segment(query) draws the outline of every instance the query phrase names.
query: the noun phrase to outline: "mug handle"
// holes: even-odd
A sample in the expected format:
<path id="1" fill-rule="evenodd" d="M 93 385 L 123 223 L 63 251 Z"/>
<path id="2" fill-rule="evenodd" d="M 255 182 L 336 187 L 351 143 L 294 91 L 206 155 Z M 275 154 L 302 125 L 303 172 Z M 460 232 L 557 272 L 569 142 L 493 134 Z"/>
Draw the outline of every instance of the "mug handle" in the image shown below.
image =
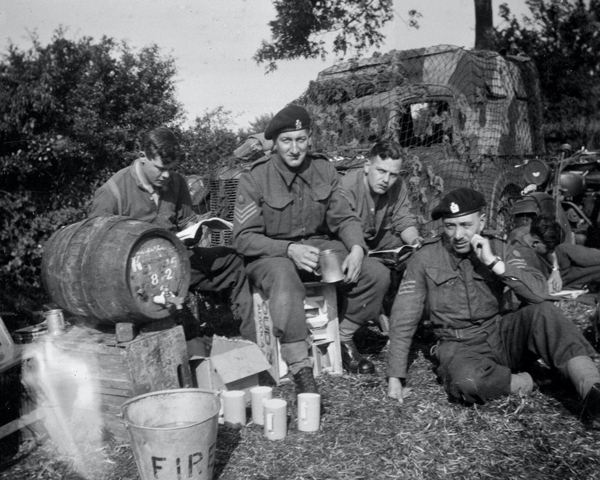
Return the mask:
<path id="1" fill-rule="evenodd" d="M 301 407 L 300 410 L 301 415 L 300 416 L 302 421 L 306 422 L 308 418 L 308 402 L 304 402 Z"/>
<path id="2" fill-rule="evenodd" d="M 268 412 L 266 415 L 266 427 L 269 432 L 272 433 L 274 430 L 273 422 L 274 418 L 274 413 L 272 412 Z"/>

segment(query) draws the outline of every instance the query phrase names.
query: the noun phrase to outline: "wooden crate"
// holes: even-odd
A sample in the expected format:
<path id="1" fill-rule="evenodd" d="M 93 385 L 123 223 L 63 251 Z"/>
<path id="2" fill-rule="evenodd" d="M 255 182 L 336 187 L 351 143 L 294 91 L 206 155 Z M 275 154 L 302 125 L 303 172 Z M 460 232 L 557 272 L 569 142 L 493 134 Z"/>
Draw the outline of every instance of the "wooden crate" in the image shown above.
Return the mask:
<path id="1" fill-rule="evenodd" d="M 92 380 L 99 382 L 101 409 L 105 428 L 116 437 L 123 440 L 128 439 L 125 427 L 118 417 L 121 405 L 128 399 L 148 392 L 193 386 L 191 373 L 183 328 L 179 326 L 162 331 L 141 334 L 130 342 L 116 343 L 115 333 L 106 333 L 86 327 L 75 326 L 63 335 L 45 338 L 75 361 L 84 362 L 93 357 L 97 366 L 92 373 Z"/>
<path id="2" fill-rule="evenodd" d="M 342 375 L 341 353 L 339 337 L 339 325 L 336 290 L 333 284 L 317 282 L 304 283 L 306 289 L 305 310 L 307 317 L 307 324 L 310 330 L 312 343 L 309 353 L 313 363 L 313 372 L 315 377 L 324 372 L 331 374 Z M 281 357 L 279 341 L 273 334 L 273 325 L 269 310 L 269 301 L 261 291 L 253 287 L 254 318 L 257 336 L 257 343 L 271 365 L 269 372 L 276 383 L 280 383 L 288 373 L 288 367 Z"/>

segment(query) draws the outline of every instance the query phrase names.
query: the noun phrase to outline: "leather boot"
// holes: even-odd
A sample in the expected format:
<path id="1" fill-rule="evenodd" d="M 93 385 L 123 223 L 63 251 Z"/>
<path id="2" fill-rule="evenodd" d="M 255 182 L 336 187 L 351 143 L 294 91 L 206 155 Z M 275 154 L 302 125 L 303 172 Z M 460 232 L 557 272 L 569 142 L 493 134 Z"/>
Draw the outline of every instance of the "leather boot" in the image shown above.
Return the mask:
<path id="1" fill-rule="evenodd" d="M 583 402 L 583 408 L 581 416 L 581 419 L 585 425 L 589 428 L 597 430 L 600 429 L 600 383 L 595 383 L 586 396 Z"/>
<path id="2" fill-rule="evenodd" d="M 313 370 L 309 367 L 304 367 L 295 374 L 293 376 L 296 388 L 296 394 L 305 393 L 319 393 L 317 385 L 313 375 Z"/>
<path id="3" fill-rule="evenodd" d="M 362 357 L 358 351 L 353 341 L 347 342 L 340 342 L 342 363 L 344 368 L 351 373 L 366 374 L 373 374 L 375 371 L 375 367 L 372 362 Z"/>

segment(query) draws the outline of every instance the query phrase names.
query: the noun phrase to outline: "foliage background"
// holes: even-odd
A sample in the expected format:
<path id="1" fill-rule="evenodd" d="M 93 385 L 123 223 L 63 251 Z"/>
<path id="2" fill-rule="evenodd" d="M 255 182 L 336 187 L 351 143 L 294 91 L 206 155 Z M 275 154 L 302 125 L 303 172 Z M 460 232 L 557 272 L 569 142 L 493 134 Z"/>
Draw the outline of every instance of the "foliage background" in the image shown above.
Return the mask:
<path id="1" fill-rule="evenodd" d="M 207 112 L 186 129 L 182 128 L 184 110 L 175 97 L 176 62 L 153 45 L 135 51 L 127 43 L 104 37 L 97 41 L 87 37 L 76 40 L 67 39 L 62 30 L 57 30 L 48 46 L 41 45 L 34 36 L 31 47 L 25 51 L 11 46 L 3 56 L 0 65 L 0 305 L 9 309 L 15 291 L 40 288 L 39 272 L 44 242 L 60 227 L 83 219 L 94 191 L 116 171 L 128 165 L 136 156 L 138 136 L 145 130 L 164 123 L 180 133 L 184 154 L 180 169 L 182 173 L 207 175 L 238 145 L 238 135 L 232 130 L 230 113 L 222 108 Z"/>
<path id="2" fill-rule="evenodd" d="M 500 15 L 504 22 L 496 31 L 496 40 L 498 51 L 506 51 L 513 54 L 522 53 L 532 58 L 538 70 L 544 100 L 544 132 L 548 143 L 569 143 L 576 149 L 583 147 L 595 149 L 600 147 L 600 83 L 598 79 L 600 71 L 600 0 L 573 0 L 569 1 L 547 0 L 525 0 L 532 14 L 517 19 L 505 3 L 500 6 Z"/>

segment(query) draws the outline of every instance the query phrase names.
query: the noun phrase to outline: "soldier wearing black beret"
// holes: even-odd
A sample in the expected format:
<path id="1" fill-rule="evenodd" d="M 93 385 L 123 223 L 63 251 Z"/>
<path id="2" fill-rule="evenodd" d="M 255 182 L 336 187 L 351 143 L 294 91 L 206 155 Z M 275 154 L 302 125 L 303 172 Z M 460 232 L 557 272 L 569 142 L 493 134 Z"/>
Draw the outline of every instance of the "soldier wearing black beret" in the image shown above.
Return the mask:
<path id="1" fill-rule="evenodd" d="M 458 188 L 447 194 L 441 201 L 438 206 L 433 209 L 431 216 L 433 220 L 437 220 L 443 217 L 450 218 L 466 215 L 481 211 L 486 204 L 485 197 L 480 192 L 467 188 Z"/>
<path id="2" fill-rule="evenodd" d="M 600 375 L 591 357 L 595 352 L 576 327 L 549 301 L 546 280 L 541 273 L 527 264 L 517 251 L 494 252 L 488 238 L 481 235 L 486 217 L 482 210 L 485 205 L 483 194 L 470 189 L 462 188 L 449 192 L 432 211 L 432 219 L 442 219 L 443 236 L 427 243 L 413 255 L 399 288 L 390 319 L 390 345 L 388 359 L 388 396 L 402 402 L 405 391 L 410 343 L 426 303 L 438 340 L 436 355 L 438 363 L 437 374 L 450 396 L 467 403 L 483 404 L 489 400 L 513 393 L 525 394 L 532 391 L 534 384 L 531 375 L 523 369 L 525 359 L 535 355 L 570 379 L 584 401 L 582 418 L 589 427 L 600 428 Z M 510 313 L 503 311 L 504 292 L 508 288 L 521 300 L 523 307 Z"/>
<path id="3" fill-rule="evenodd" d="M 274 116 L 269 123 L 264 133 L 266 140 L 275 140 L 280 133 L 297 131 L 302 130 L 310 131 L 311 122 L 309 114 L 303 107 L 296 105 L 290 105 L 283 109 Z"/>
<path id="4" fill-rule="evenodd" d="M 383 297 L 389 286 L 389 275 L 384 265 L 364 255 L 367 250 L 360 221 L 341 194 L 338 174 L 334 166 L 327 159 L 309 153 L 310 116 L 303 107 L 291 104 L 276 114 L 265 131 L 265 138 L 274 140 L 274 154 L 257 161 L 241 176 L 238 188 L 234 216 L 233 238 L 236 250 L 245 257 L 249 280 L 267 296 L 275 334 L 281 344 L 281 355 L 292 373 L 298 392 L 317 392 L 317 387 L 312 372 L 312 365 L 307 348 L 308 332 L 304 307 L 305 289 L 303 282 L 319 280 L 315 274 L 321 250 L 335 250 L 340 258 L 345 276 L 336 286 L 341 305 L 340 337 L 343 366 L 351 373 L 374 373 L 374 364 L 359 354 L 353 341 L 353 334 L 367 321 L 377 318 Z"/>

